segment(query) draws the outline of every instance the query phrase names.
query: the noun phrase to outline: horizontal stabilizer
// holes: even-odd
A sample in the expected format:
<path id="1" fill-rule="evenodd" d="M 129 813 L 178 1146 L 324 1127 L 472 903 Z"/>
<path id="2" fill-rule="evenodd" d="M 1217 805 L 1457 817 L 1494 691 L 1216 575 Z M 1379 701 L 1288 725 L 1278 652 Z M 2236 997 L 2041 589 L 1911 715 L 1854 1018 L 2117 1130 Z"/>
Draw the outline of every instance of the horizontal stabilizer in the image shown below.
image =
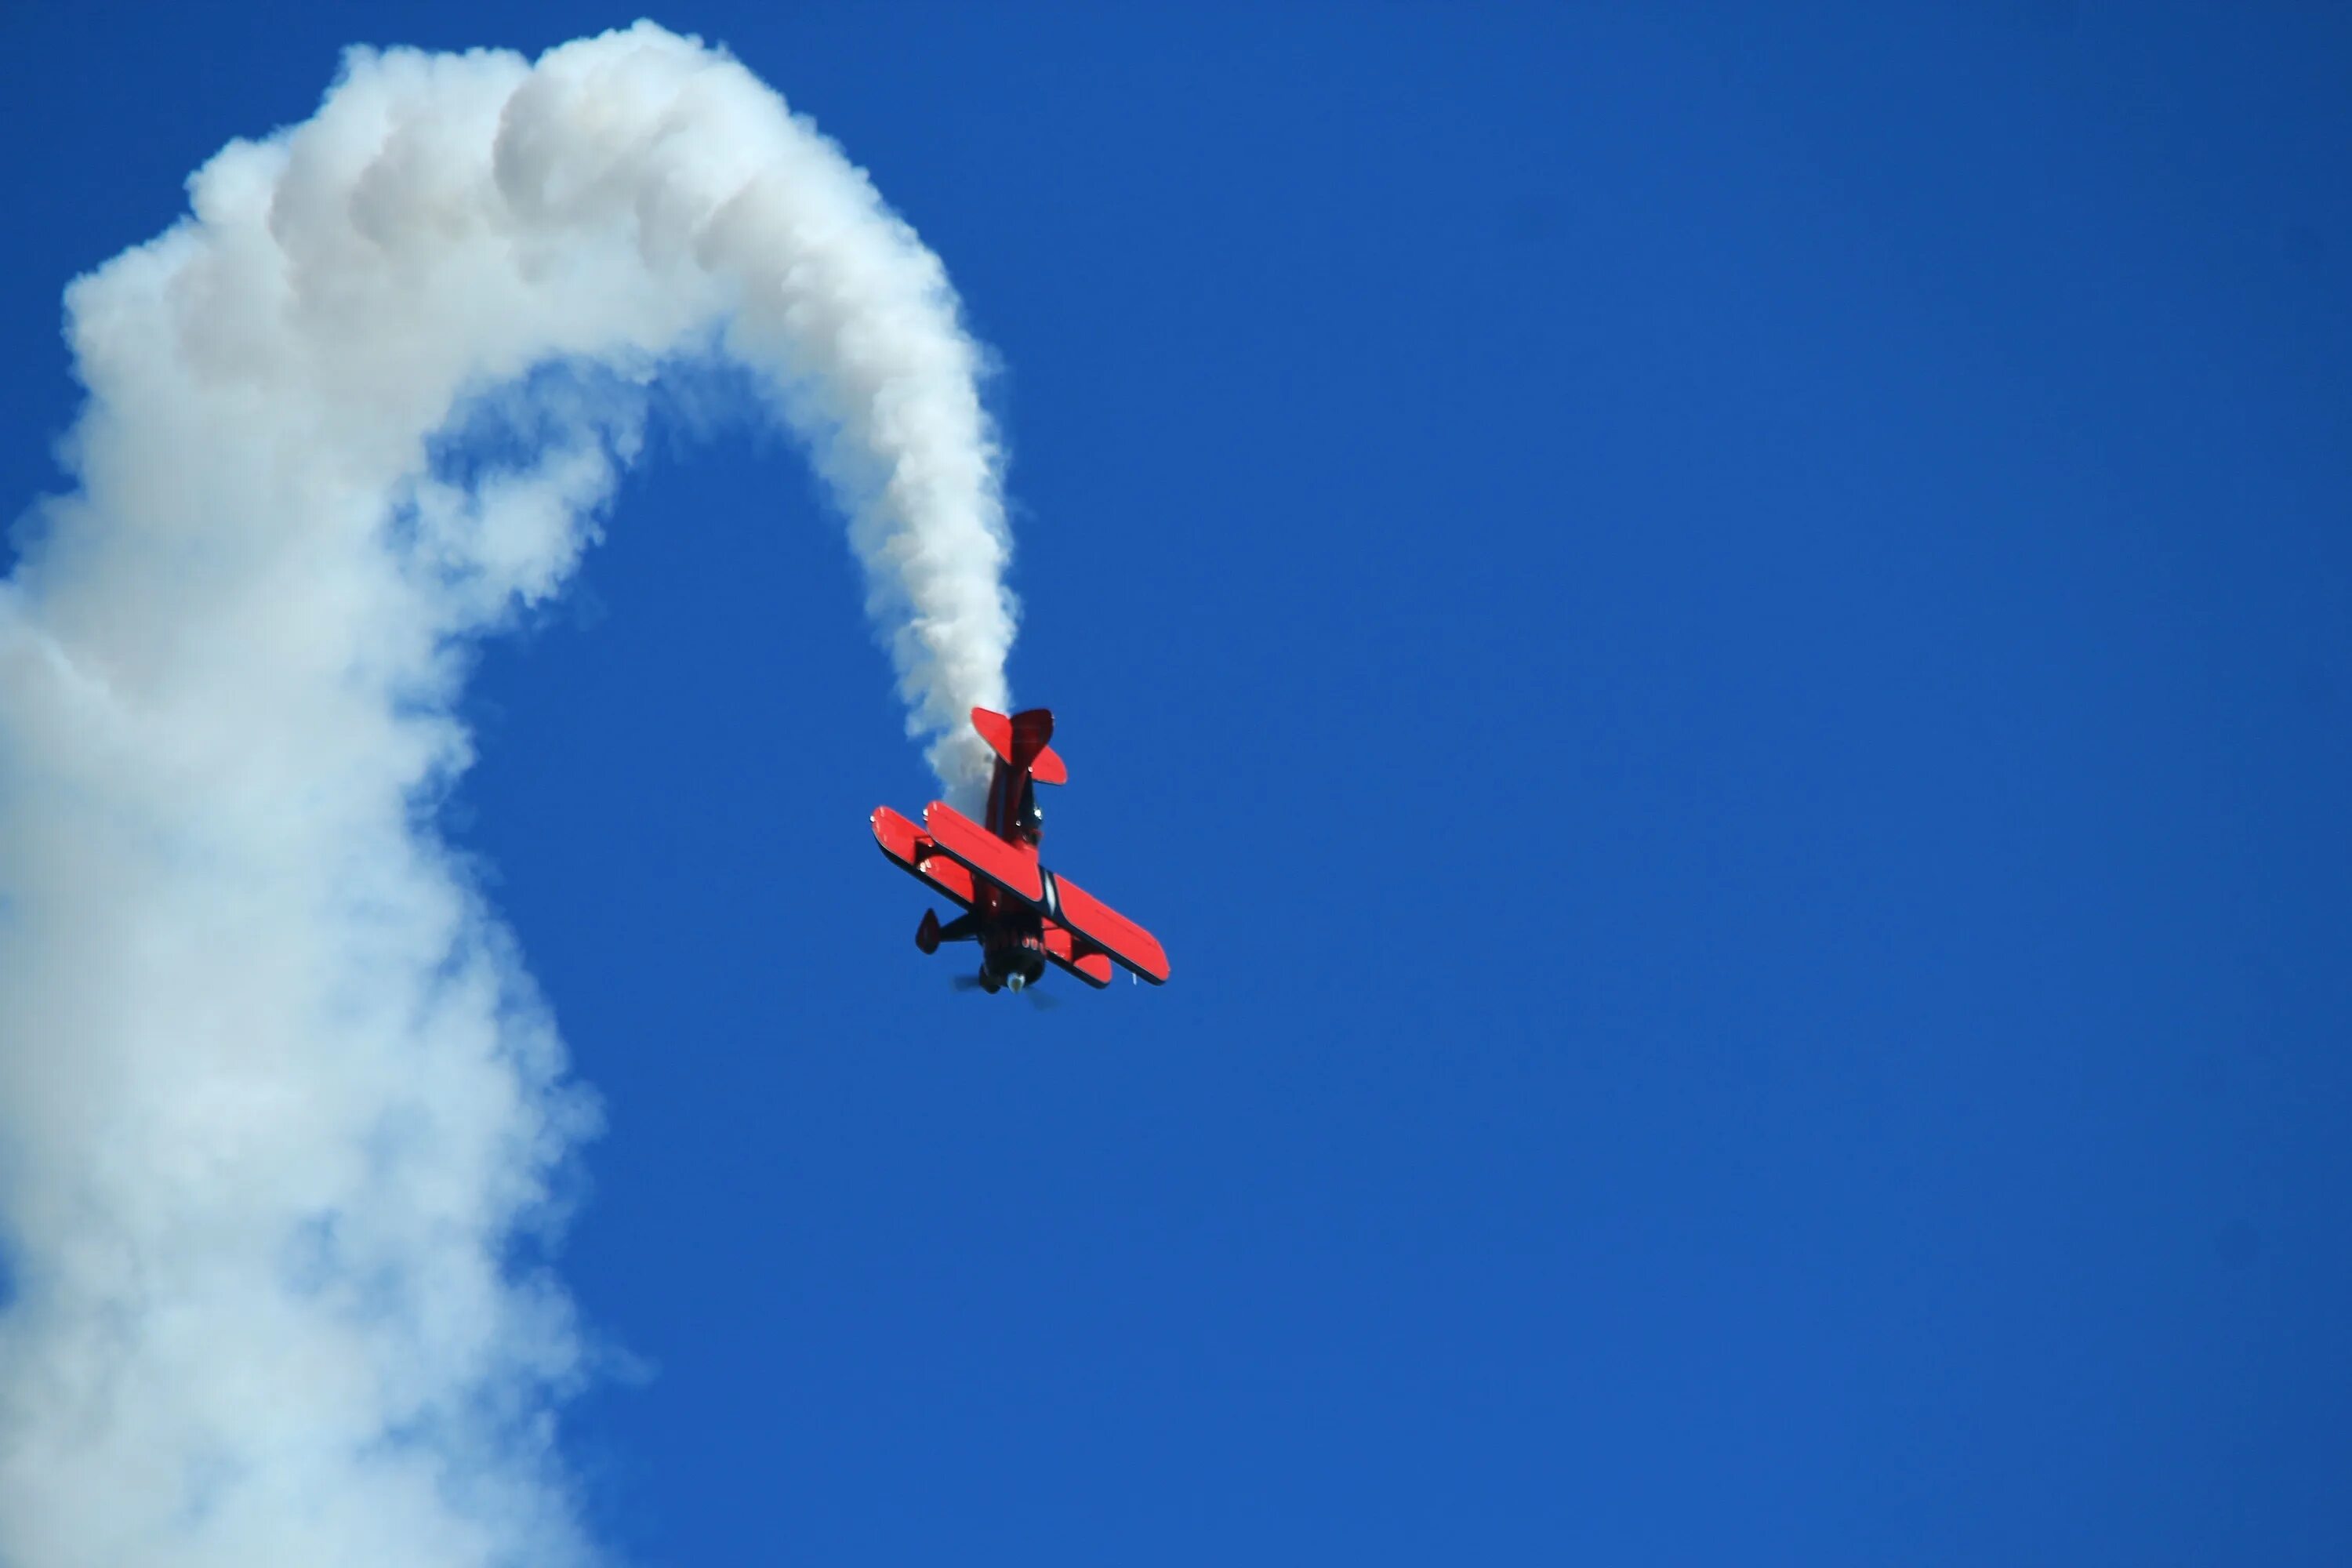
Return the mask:
<path id="1" fill-rule="evenodd" d="M 1048 744 L 1053 732 L 1053 716 L 1050 710 L 1032 709 L 1009 717 L 977 706 L 970 712 L 974 728 L 997 755 L 1014 770 L 1027 772 L 1039 783 L 1059 785 L 1067 782 L 1066 766 Z"/>

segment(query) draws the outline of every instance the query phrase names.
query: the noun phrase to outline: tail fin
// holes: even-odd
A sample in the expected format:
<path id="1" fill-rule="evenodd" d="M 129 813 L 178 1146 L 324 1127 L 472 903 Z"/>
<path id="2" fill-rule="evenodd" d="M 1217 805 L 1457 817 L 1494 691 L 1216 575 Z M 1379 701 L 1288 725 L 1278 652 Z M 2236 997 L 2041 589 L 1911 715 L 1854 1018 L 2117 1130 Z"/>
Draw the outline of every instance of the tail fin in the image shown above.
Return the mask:
<path id="1" fill-rule="evenodd" d="M 1016 769 L 1033 769 L 1035 757 L 1047 750 L 1053 731 L 1053 715 L 1049 709 L 1034 709 L 1013 715 L 1011 721 L 1012 742 L 1010 761 Z"/>
<path id="2" fill-rule="evenodd" d="M 1032 709 L 1009 717 L 975 706 L 971 714 L 975 730 L 1011 768 L 1029 773 L 1038 783 L 1058 784 L 1066 782 L 1066 767 L 1048 743 L 1053 732 L 1053 716 L 1049 709 Z"/>

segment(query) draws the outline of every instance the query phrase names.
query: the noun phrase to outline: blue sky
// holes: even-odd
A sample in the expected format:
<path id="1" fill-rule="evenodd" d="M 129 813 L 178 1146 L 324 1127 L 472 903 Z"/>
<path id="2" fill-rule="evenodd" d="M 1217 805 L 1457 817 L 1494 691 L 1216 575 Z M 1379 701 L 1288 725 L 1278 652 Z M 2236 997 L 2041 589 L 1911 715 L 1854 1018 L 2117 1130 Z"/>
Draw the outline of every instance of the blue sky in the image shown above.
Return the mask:
<path id="1" fill-rule="evenodd" d="M 2352 23 L 2327 7 L 2008 4 L 1976 6 L 1042 8 L 686 6 L 658 19 L 724 44 L 844 144 L 945 261 L 1002 369 L 991 392 L 1013 453 L 1020 699 L 1055 706 L 1074 783 L 1049 802 L 1048 859 L 1160 934 L 1175 979 L 1033 1010 L 959 994 L 910 941 L 924 901 L 866 838 L 866 812 L 929 798 L 835 523 L 794 450 L 724 413 L 663 426 L 572 595 L 534 630 L 488 649 L 469 701 L 483 756 L 451 805 L 607 1114 L 560 1269 L 595 1327 L 653 1370 L 576 1404 L 566 1437 L 604 1538 L 638 1562 L 1493 1562 L 2327 1564 L 2352 1559 L 2351 1152 L 2352 920 Z M 225 141 L 308 115 L 347 41 L 541 47 L 629 16 L 491 2 L 275 18 L 33 5 L 0 12 L 0 121 L 16 146 L 0 286 L 0 494 L 12 512 L 59 481 L 48 447 L 76 406 L 57 321 L 65 280 L 169 223 L 185 174 Z"/>

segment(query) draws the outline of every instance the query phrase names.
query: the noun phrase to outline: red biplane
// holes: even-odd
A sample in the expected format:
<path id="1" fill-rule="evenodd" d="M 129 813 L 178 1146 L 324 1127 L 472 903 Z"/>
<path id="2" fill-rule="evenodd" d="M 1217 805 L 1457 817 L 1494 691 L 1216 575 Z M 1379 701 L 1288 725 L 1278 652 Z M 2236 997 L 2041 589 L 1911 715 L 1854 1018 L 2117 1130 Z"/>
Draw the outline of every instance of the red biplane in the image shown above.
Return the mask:
<path id="1" fill-rule="evenodd" d="M 971 722 L 996 754 L 983 826 L 940 801 L 929 805 L 921 826 L 886 806 L 877 808 L 869 820 L 885 854 L 934 890 L 961 905 L 963 912 L 944 925 L 928 910 L 916 934 L 917 946 L 929 954 L 945 942 L 977 941 L 983 955 L 976 982 L 984 992 L 1018 991 L 1040 979 L 1048 962 L 1098 989 L 1111 983 L 1114 963 L 1156 984 L 1166 982 L 1170 969 L 1160 944 L 1148 932 L 1039 863 L 1042 826 L 1034 785 L 1065 784 L 1067 769 L 1050 746 L 1053 715 L 1042 708 L 1007 716 L 975 707 Z"/>

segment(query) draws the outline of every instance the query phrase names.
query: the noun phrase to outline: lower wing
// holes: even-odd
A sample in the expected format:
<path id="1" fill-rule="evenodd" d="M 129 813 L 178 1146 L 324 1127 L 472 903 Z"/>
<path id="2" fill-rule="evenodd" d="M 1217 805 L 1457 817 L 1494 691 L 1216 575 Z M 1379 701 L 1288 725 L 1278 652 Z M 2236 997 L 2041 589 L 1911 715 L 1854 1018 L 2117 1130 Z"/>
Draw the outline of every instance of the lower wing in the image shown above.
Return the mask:
<path id="1" fill-rule="evenodd" d="M 1042 936 L 1046 955 L 1055 965 L 1097 989 L 1108 986 L 1114 975 L 1112 962 L 1108 954 L 1081 943 L 1065 928 L 1049 920 L 1044 922 Z"/>
<path id="2" fill-rule="evenodd" d="M 877 841 L 888 858 L 931 888 L 967 910 L 974 903 L 975 893 L 971 873 L 955 860 L 938 852 L 935 841 L 908 819 L 887 806 L 877 807 L 870 819 Z"/>
<path id="3" fill-rule="evenodd" d="M 1055 916 L 1088 947 L 1093 948 L 1153 984 L 1163 984 L 1169 976 L 1169 962 L 1160 943 L 1150 932 L 1087 893 L 1065 877 L 1053 877 L 1050 895 Z"/>
<path id="4" fill-rule="evenodd" d="M 1060 876 L 1044 873 L 1031 852 L 1024 853 L 941 803 L 934 802 L 926 810 L 924 834 L 940 853 L 929 863 L 958 862 L 967 882 L 978 876 L 1003 887 L 1071 933 L 1075 952 L 1092 951 L 1105 955 L 1155 984 L 1165 983 L 1170 972 L 1166 954 L 1150 933 Z"/>

